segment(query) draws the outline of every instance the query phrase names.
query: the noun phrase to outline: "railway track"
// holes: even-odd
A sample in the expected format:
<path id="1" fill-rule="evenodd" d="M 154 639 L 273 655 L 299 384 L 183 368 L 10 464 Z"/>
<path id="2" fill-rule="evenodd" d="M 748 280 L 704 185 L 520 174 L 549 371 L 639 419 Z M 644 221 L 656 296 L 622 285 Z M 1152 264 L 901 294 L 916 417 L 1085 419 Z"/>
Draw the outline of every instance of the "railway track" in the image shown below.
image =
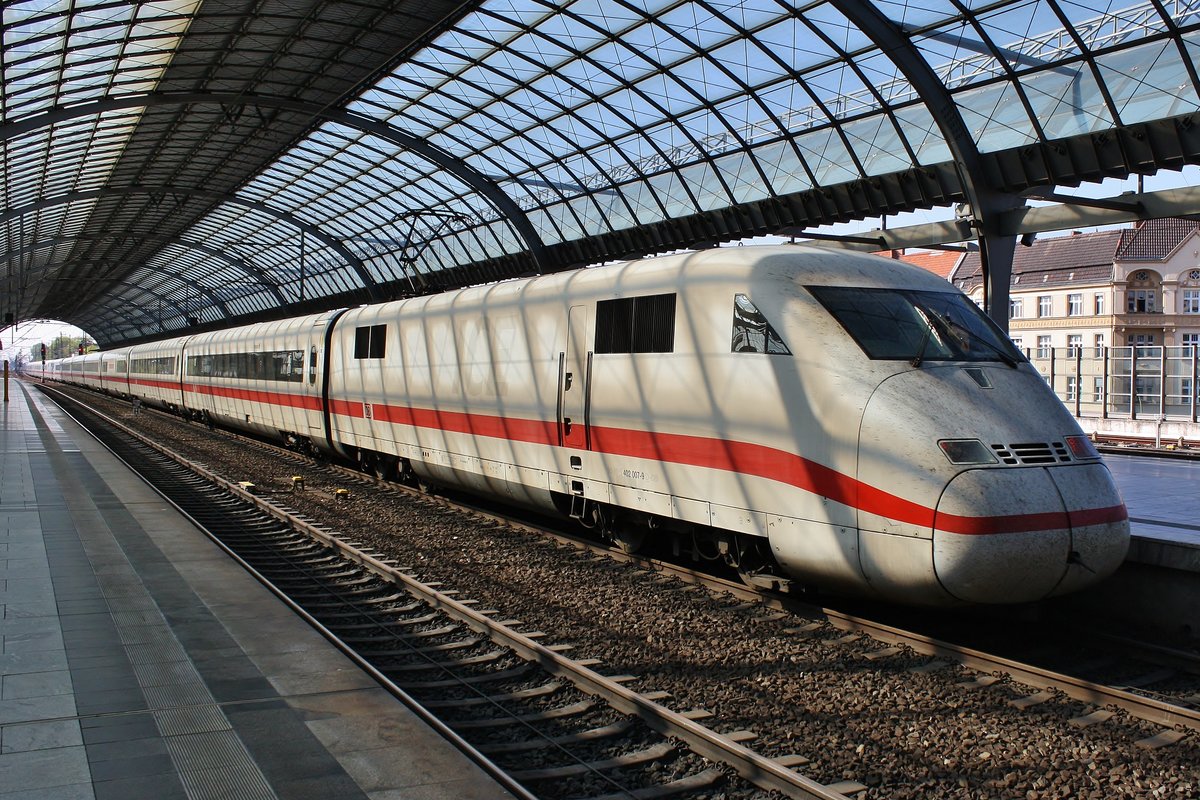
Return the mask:
<path id="1" fill-rule="evenodd" d="M 1117 726 L 1119 738 L 1135 751 L 1168 752 L 1179 747 L 1194 747 L 1196 724 L 1195 700 L 1188 706 L 1186 677 L 1177 680 L 1182 690 L 1156 698 L 1156 685 L 1173 680 L 1160 668 L 1159 684 L 1150 684 L 1148 690 L 1117 689 L 1101 680 L 1088 681 L 954 645 L 925 634 L 915 634 L 856 616 L 813 607 L 786 596 L 772 595 L 671 565 L 619 553 L 604 553 L 601 565 L 614 558 L 630 560 L 645 572 L 643 580 L 660 592 L 662 588 L 685 595 L 690 586 L 703 585 L 730 598 L 728 608 L 757 632 L 777 629 L 769 635 L 805 643 L 843 664 L 868 664 L 879 671 L 909 674 L 913 682 L 934 681 L 946 691 L 992 699 L 972 701 L 987 705 L 1008 707 L 1011 714 L 1045 721 L 1048 708 L 1074 721 L 1066 726 L 1083 737 L 1095 737 L 1094 731 Z M 335 472 L 330 484 L 350 485 L 356 497 L 345 509 L 369 495 L 369 481 L 359 473 Z M 561 552 L 578 552 L 580 559 L 600 558 L 588 543 L 572 540 L 558 533 Z M 1194 675 L 1194 657 L 1186 653 L 1159 654 L 1159 659 L 1174 659 L 1176 675 Z M 872 766 L 866 757 L 859 757 L 854 776 L 873 786 L 881 781 L 871 779 Z M 310 485 L 320 482 L 315 464 L 296 459 L 310 477 Z M 1003 791 L 1008 776 L 988 780 Z M 827 767 L 822 776 L 828 784 L 837 784 Z M 1193 785 L 1193 774 L 1184 774 L 1180 785 Z M 320 491 L 305 492 L 307 501 L 323 495 Z M 938 793 L 923 789 L 911 796 L 931 796 Z M 771 742 L 765 752 L 778 751 L 779 742 Z M 886 792 L 876 795 L 869 789 L 867 796 L 902 796 Z M 439 498 L 420 502 L 442 504 L 450 502 Z M 484 524 L 501 524 L 498 516 Z M 1153 722 L 1132 725 L 1137 718 Z M 842 788 L 848 791 L 858 787 L 846 783 Z M 1157 670 L 1143 670 L 1143 678 Z M 1123 796 L 1119 791 L 1102 796 Z M 286 457 L 271 450 L 274 458 Z"/>
<path id="2" fill-rule="evenodd" d="M 801 757 L 765 758 L 741 744 L 755 737 L 748 731 L 717 732 L 697 722 L 711 715 L 699 709 L 679 713 L 655 702 L 668 696 L 663 692 L 638 692 L 628 687 L 634 675 L 605 676 L 592 669 L 595 659 L 572 660 L 564 655 L 570 645 L 542 645 L 542 632 L 519 631 L 520 620 L 498 619 L 495 611 L 473 609 L 474 601 L 455 599 L 456 592 L 417 580 L 411 570 L 342 538 L 334 532 L 141 436 L 109 417 L 55 393 L 77 420 L 199 525 L 217 543 L 395 695 L 424 716 L 519 798 L 654 798 L 707 791 L 737 775 L 748 785 L 788 797 L 840 800 L 858 785 L 824 786 L 792 770 L 807 761 Z"/>

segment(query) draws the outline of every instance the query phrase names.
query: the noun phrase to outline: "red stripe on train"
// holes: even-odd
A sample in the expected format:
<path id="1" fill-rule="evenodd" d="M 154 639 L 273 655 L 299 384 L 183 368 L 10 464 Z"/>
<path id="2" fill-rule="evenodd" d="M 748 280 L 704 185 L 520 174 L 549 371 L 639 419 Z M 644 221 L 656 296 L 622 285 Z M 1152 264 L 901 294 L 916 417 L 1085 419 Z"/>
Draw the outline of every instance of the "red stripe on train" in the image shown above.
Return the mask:
<path id="1" fill-rule="evenodd" d="M 300 408 L 305 410 L 318 411 L 322 410 L 321 397 L 313 395 L 298 395 L 280 392 L 270 392 L 252 389 L 201 384 L 184 384 L 184 392 L 262 403 L 284 407 Z"/>
<path id="2" fill-rule="evenodd" d="M 594 452 L 646 459 L 746 474 L 782 482 L 858 510 L 913 525 L 964 535 L 982 535 L 1041 531 L 1119 522 L 1129 518 L 1124 505 L 1074 511 L 983 517 L 971 517 L 942 513 L 859 481 L 826 466 L 797 455 L 763 445 L 695 436 L 593 426 L 591 432 Z M 369 418 L 386 423 L 542 445 L 558 445 L 558 426 L 553 422 L 370 403 Z M 281 406 L 320 410 L 319 397 L 189 383 L 185 391 Z M 349 418 L 368 418 L 364 402 L 333 399 L 330 413 Z M 179 384 L 151 384 L 174 388 Z"/>
<path id="3" fill-rule="evenodd" d="M 868 485 L 826 466 L 797 455 L 762 445 L 694 436 L 592 426 L 591 433 L 594 452 L 647 459 L 747 474 L 779 481 L 868 513 L 911 524 L 966 535 L 1030 532 L 1120 522 L 1129 517 L 1124 505 L 1075 511 L 983 517 L 968 517 L 943 513 Z M 371 404 L 371 418 L 385 422 L 539 444 L 557 444 L 557 425 L 551 422 L 515 420 L 483 415 Z M 365 418 L 362 402 L 332 401 L 332 412 L 342 416 Z"/>

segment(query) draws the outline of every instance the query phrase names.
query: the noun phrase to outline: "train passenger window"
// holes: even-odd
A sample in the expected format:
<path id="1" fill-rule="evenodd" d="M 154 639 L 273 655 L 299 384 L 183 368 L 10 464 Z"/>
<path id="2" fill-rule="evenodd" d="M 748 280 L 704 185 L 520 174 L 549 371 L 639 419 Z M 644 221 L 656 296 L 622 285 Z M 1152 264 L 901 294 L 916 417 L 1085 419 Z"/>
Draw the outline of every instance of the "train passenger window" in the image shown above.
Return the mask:
<path id="1" fill-rule="evenodd" d="M 745 294 L 735 294 L 734 303 L 733 326 L 731 352 L 741 352 L 775 354 L 790 354 L 790 351 L 765 317 Z"/>
<path id="2" fill-rule="evenodd" d="M 132 359 L 131 371 L 135 373 L 148 374 L 175 375 L 175 356 L 169 357 L 147 358 Z"/>
<path id="3" fill-rule="evenodd" d="M 354 359 L 381 358 L 385 356 L 386 335 L 387 325 L 375 325 L 374 326 L 356 327 L 355 332 L 355 346 Z"/>
<path id="4" fill-rule="evenodd" d="M 596 328 L 594 350 L 596 354 L 615 353 L 673 353 L 676 303 L 676 294 L 667 294 L 598 301 L 596 311 Z"/>
<path id="5" fill-rule="evenodd" d="M 310 384 L 315 383 L 317 372 L 317 348 L 314 344 L 311 348 L 309 360 L 309 380 Z"/>

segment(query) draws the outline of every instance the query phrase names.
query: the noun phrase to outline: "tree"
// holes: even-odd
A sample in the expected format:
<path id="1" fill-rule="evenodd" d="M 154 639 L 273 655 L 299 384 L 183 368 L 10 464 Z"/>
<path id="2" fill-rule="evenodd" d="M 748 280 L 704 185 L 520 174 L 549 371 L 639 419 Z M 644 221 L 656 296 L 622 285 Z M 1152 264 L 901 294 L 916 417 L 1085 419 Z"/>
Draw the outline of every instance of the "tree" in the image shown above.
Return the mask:
<path id="1" fill-rule="evenodd" d="M 77 354 L 80 345 L 84 345 L 84 351 L 87 352 L 96 346 L 94 341 L 88 337 L 77 337 L 62 335 L 54 339 L 48 346 L 47 359 L 61 358 Z M 37 358 L 40 359 L 40 350 L 37 354 Z"/>

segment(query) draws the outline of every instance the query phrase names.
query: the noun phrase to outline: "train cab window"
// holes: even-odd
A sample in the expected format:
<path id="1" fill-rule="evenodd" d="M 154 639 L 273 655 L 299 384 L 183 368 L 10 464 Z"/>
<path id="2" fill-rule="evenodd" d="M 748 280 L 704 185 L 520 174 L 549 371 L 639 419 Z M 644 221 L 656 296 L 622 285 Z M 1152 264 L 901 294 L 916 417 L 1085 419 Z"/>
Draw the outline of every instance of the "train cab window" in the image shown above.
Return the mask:
<path id="1" fill-rule="evenodd" d="M 1000 361 L 1013 366 L 1026 359 L 969 298 L 959 292 L 950 292 L 834 286 L 808 286 L 809 290 L 822 304 L 872 360 L 910 360 L 916 367 L 923 361 Z"/>
<path id="2" fill-rule="evenodd" d="M 354 359 L 368 359 L 383 358 L 385 354 L 386 336 L 387 325 L 375 325 L 355 328 L 355 342 Z"/>
<path id="3" fill-rule="evenodd" d="M 598 301 L 596 309 L 596 327 L 594 349 L 595 354 L 622 353 L 673 353 L 676 303 L 676 294 L 666 294 Z"/>
<path id="4" fill-rule="evenodd" d="M 730 352 L 743 353 L 790 354 L 790 351 L 766 318 L 745 294 L 736 294 L 734 298 L 732 343 Z"/>

